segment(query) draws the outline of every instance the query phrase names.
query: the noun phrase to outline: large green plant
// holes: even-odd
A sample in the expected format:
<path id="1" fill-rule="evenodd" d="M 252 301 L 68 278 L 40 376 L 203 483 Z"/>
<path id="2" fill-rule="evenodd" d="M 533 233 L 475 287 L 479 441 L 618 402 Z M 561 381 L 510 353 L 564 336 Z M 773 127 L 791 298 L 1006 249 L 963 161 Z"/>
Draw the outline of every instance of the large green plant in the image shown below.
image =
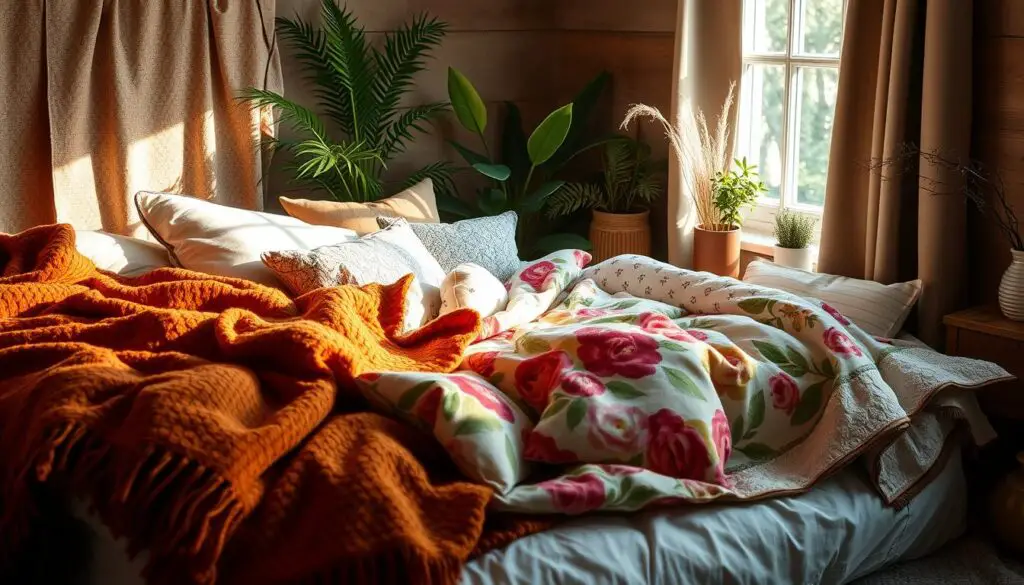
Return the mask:
<path id="1" fill-rule="evenodd" d="M 639 140 L 624 135 L 605 144 L 602 173 L 599 181 L 569 183 L 548 198 L 545 213 L 550 219 L 568 215 L 580 209 L 589 208 L 614 213 L 628 213 L 649 205 L 663 194 L 661 172 L 665 162 L 652 160 L 650 146 Z"/>
<path id="2" fill-rule="evenodd" d="M 489 185 L 478 190 L 475 208 L 461 200 L 443 196 L 438 199 L 439 208 L 453 215 L 463 217 L 498 214 L 508 210 L 515 210 L 520 215 L 520 249 L 526 253 L 541 252 L 570 247 L 589 249 L 590 243 L 583 237 L 570 233 L 547 234 L 534 239 L 537 234 L 530 232 L 531 218 L 540 212 L 549 198 L 565 186 L 566 182 L 554 176 L 577 155 L 606 141 L 602 140 L 585 143 L 586 125 L 609 76 L 603 72 L 589 83 L 573 101 L 553 111 L 527 136 L 523 128 L 520 112 L 514 104 L 506 103 L 500 149 L 492 148 L 485 136 L 488 120 L 486 106 L 471 82 L 455 68 L 448 68 L 448 92 L 452 107 L 460 124 L 479 138 L 482 153 L 455 141 L 449 141 L 473 170 L 487 178 Z"/>
<path id="3" fill-rule="evenodd" d="M 298 18 L 277 18 L 278 35 L 293 46 L 306 73 L 315 86 L 317 104 L 332 128 L 310 109 L 274 92 L 255 88 L 247 88 L 242 95 L 255 107 L 271 106 L 303 136 L 297 140 L 276 139 L 271 146 L 293 153 L 295 161 L 291 168 L 297 182 L 321 188 L 338 201 L 372 201 L 384 196 L 383 175 L 388 162 L 402 153 L 416 132 L 425 132 L 425 123 L 448 109 L 448 103 L 436 102 L 405 108 L 399 107 L 402 97 L 412 88 L 414 76 L 424 69 L 431 50 L 441 42 L 448 25 L 422 14 L 397 30 L 386 34 L 381 48 L 372 47 L 350 11 L 335 4 L 333 0 L 322 0 L 321 12 L 324 28 L 319 30 Z M 428 165 L 410 175 L 398 188 L 404 188 L 426 178 L 433 179 L 436 189 L 443 193 L 452 191 L 451 173 L 455 167 L 449 163 L 442 162 Z"/>

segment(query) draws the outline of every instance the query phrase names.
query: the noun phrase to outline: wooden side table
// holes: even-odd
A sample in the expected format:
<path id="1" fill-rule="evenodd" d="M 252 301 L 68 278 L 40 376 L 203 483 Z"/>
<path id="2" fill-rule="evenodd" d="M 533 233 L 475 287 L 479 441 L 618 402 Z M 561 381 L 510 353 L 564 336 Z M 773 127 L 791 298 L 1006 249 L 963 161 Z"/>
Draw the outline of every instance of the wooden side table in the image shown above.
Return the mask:
<path id="1" fill-rule="evenodd" d="M 979 391 L 979 400 L 983 408 L 990 417 L 1005 418 L 1024 422 L 1024 323 L 1006 319 L 996 307 L 983 306 L 960 311 L 943 317 L 947 332 L 946 352 L 951 355 L 982 359 L 996 363 L 1017 377 L 1017 380 L 994 385 Z"/>

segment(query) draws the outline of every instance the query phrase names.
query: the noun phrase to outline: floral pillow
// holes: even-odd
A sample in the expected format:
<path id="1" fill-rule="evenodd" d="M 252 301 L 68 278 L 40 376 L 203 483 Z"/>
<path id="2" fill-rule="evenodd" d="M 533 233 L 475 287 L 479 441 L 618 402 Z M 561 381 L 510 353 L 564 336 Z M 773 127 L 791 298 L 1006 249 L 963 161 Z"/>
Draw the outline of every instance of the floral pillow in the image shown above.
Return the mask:
<path id="1" fill-rule="evenodd" d="M 524 267 L 505 284 L 510 293 L 506 309 L 483 320 L 480 338 L 485 339 L 512 328 L 532 321 L 548 311 L 568 285 L 576 280 L 593 257 L 585 251 L 568 249 L 552 253 Z"/>
<path id="2" fill-rule="evenodd" d="M 469 372 L 446 374 L 414 372 L 380 372 L 361 375 L 356 381 L 361 392 L 373 404 L 427 430 L 439 441 L 462 472 L 471 480 L 491 486 L 500 493 L 506 493 L 524 478 L 529 471 L 523 463 L 523 436 L 533 428 L 532 422 L 515 403 L 476 374 Z"/>

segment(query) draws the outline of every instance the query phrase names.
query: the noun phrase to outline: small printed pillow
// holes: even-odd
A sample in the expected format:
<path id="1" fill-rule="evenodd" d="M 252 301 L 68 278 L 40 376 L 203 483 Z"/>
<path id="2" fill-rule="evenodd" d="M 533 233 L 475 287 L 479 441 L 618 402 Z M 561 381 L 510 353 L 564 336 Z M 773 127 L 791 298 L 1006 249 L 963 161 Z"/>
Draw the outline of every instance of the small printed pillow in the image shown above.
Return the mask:
<path id="1" fill-rule="evenodd" d="M 565 289 L 581 275 L 583 268 L 587 266 L 592 258 L 590 254 L 581 250 L 566 249 L 554 252 L 521 268 L 509 281 L 509 299 L 505 309 L 483 319 L 480 339 L 486 339 L 499 333 L 535 320 L 549 310 Z"/>
<path id="2" fill-rule="evenodd" d="M 462 472 L 473 481 L 491 486 L 500 493 L 506 493 L 526 477 L 529 471 L 523 460 L 522 437 L 532 429 L 531 421 L 514 402 L 477 375 L 469 372 L 446 374 L 415 372 L 382 372 L 363 374 L 356 381 L 361 392 L 373 404 L 431 432 L 442 445 Z"/>
<path id="3" fill-rule="evenodd" d="M 447 273 L 462 263 L 473 263 L 483 267 L 503 282 L 516 273 L 520 263 L 516 241 L 516 228 L 518 217 L 515 212 L 509 211 L 496 216 L 468 219 L 449 224 L 437 223 L 414 223 L 411 228 Z M 378 225 L 385 227 L 395 222 L 395 218 L 377 217 Z"/>
<path id="4" fill-rule="evenodd" d="M 508 300 L 508 293 L 502 283 L 487 270 L 473 263 L 465 263 L 458 266 L 445 277 L 441 287 L 441 305 L 440 314 L 443 315 L 460 308 L 469 308 L 480 314 L 481 318 L 487 317 L 506 307 Z"/>
<path id="5" fill-rule="evenodd" d="M 295 250 L 265 252 L 262 256 L 263 263 L 297 296 L 318 288 L 346 284 L 362 285 L 372 283 L 391 284 L 407 274 L 414 274 L 416 282 L 410 289 L 406 302 L 405 330 L 415 329 L 439 315 L 440 306 L 440 288 L 445 276 L 441 268 L 411 230 L 405 220 L 401 219 L 390 227 L 355 239 L 306 251 Z"/>

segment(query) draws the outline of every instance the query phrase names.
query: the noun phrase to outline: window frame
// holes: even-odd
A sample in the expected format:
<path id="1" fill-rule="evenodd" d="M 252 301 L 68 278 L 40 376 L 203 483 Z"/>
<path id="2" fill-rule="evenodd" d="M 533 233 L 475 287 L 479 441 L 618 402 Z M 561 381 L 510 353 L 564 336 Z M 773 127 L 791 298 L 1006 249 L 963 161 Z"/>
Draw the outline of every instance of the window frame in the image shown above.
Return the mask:
<path id="1" fill-rule="evenodd" d="M 783 121 L 781 142 L 782 158 L 782 170 L 779 200 L 761 196 L 752 210 L 746 214 L 744 226 L 759 234 L 772 234 L 775 215 L 782 210 L 794 211 L 821 219 L 823 207 L 798 202 L 796 189 L 799 110 L 801 106 L 798 75 L 802 68 L 821 68 L 835 70 L 838 78 L 840 59 L 845 33 L 846 16 L 850 0 L 843 0 L 842 28 L 837 52 L 833 54 L 810 54 L 800 51 L 803 35 L 803 13 L 807 0 L 789 0 L 789 13 L 785 51 L 755 51 L 756 18 L 754 14 L 757 2 L 767 0 L 743 0 L 742 29 L 742 77 L 746 77 L 749 65 L 771 65 L 784 67 L 783 110 Z M 750 150 L 749 138 L 751 121 L 747 119 L 747 126 L 743 128 L 743 134 L 738 133 L 733 156 L 742 157 Z M 742 87 L 738 98 L 737 125 L 744 121 L 743 111 L 745 91 Z M 821 221 L 816 224 L 815 242 L 819 241 Z M 749 101 L 763 103 L 763 98 L 753 94 Z M 751 86 L 748 91 L 760 92 L 761 86 Z"/>

